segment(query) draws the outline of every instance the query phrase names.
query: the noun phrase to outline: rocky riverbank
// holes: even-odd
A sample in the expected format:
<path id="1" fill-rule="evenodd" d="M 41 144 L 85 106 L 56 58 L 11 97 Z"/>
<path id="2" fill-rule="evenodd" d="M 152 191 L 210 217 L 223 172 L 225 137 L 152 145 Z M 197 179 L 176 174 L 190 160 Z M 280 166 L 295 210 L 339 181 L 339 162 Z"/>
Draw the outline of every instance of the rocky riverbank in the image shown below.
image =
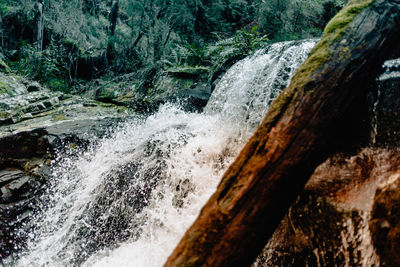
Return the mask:
<path id="1" fill-rule="evenodd" d="M 0 258 L 7 256 L 20 245 L 25 236 L 14 236 L 14 230 L 22 227 L 34 208 L 36 199 L 49 177 L 49 169 L 56 150 L 63 149 L 76 150 L 92 141 L 94 137 L 102 137 L 111 132 L 111 127 L 128 116 L 134 116 L 133 112 L 126 108 L 79 97 L 51 91 L 36 83 L 15 75 L 0 73 L 0 194 Z"/>
<path id="2" fill-rule="evenodd" d="M 94 140 L 104 137 L 112 132 L 116 124 L 132 116 L 141 116 L 146 113 L 156 110 L 160 104 L 168 102 L 180 102 L 185 110 L 198 111 L 205 106 L 211 93 L 212 84 L 208 80 L 208 70 L 203 68 L 187 68 L 185 69 L 171 69 L 160 74 L 150 73 L 144 73 L 142 79 L 129 75 L 109 81 L 96 80 L 87 87 L 81 96 L 52 91 L 42 87 L 39 83 L 31 81 L 10 73 L 0 73 L 0 218 L 0 258 L 10 255 L 14 250 L 18 250 L 26 237 L 14 235 L 14 230 L 23 227 L 35 207 L 35 201 L 51 175 L 50 168 L 56 152 L 64 151 L 74 153 L 83 150 L 89 143 L 93 145 Z M 147 78 L 151 80 L 151 84 L 146 84 Z"/>

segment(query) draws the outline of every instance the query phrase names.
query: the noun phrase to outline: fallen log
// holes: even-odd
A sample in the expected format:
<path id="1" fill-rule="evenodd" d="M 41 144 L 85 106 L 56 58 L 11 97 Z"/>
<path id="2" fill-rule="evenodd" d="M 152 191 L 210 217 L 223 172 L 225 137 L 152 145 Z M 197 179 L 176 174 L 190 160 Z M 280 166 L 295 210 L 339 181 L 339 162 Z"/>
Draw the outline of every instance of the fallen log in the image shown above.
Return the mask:
<path id="1" fill-rule="evenodd" d="M 256 132 L 224 175 L 216 191 L 206 203 L 194 224 L 189 228 L 180 242 L 168 259 L 165 266 L 249 266 L 254 260 L 272 234 L 290 206 L 295 200 L 316 167 L 320 163 L 335 151 L 343 133 L 357 130 L 351 124 L 357 125 L 354 106 L 368 93 L 368 85 L 374 78 L 384 61 L 393 52 L 400 40 L 400 0 L 351 0 L 327 26 L 322 39 L 311 52 L 309 57 L 296 73 L 289 86 L 276 99 Z"/>

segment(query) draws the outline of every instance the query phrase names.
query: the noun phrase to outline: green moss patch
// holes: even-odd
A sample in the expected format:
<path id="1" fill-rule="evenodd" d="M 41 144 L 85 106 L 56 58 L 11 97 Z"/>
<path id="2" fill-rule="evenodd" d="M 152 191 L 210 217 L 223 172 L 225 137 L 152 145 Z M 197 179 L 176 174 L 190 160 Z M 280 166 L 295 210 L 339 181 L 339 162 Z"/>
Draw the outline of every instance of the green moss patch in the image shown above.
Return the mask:
<path id="1" fill-rule="evenodd" d="M 2 81 L 0 81 L 0 95 L 6 94 L 11 95 L 10 88 L 8 84 Z"/>
<path id="2" fill-rule="evenodd" d="M 65 115 L 61 114 L 53 116 L 54 121 L 60 121 L 65 119 Z"/>
<path id="3" fill-rule="evenodd" d="M 357 14 L 358 14 L 376 0 L 351 0 L 328 24 L 325 29 L 322 39 L 315 47 L 311 52 L 309 57 L 305 63 L 301 66 L 296 74 L 294 79 L 296 87 L 303 87 L 308 80 L 312 73 L 322 66 L 326 62 L 328 61 L 330 57 L 329 46 L 343 35 L 349 25 L 353 20 Z M 347 51 L 343 51 L 347 54 Z"/>
<path id="4" fill-rule="evenodd" d="M 328 23 L 324 31 L 324 34 L 327 35 L 332 33 L 336 35 L 335 39 L 341 36 L 344 32 L 347 27 L 357 14 L 358 14 L 365 8 L 367 7 L 376 0 L 352 0 Z"/>
<path id="5" fill-rule="evenodd" d="M 265 125 L 275 123 L 298 93 L 303 93 L 308 89 L 304 86 L 310 81 L 310 78 L 314 72 L 321 68 L 330 58 L 330 53 L 329 48 L 331 44 L 341 37 L 342 37 L 350 23 L 352 22 L 356 15 L 360 13 L 365 8 L 376 0 L 350 0 L 348 4 L 329 22 L 325 29 L 321 41 L 314 47 L 305 63 L 301 66 L 292 79 L 290 86 L 284 90 L 272 104 L 268 113 L 268 114 L 263 123 Z M 351 55 L 350 49 L 343 48 L 341 56 L 342 60 Z"/>

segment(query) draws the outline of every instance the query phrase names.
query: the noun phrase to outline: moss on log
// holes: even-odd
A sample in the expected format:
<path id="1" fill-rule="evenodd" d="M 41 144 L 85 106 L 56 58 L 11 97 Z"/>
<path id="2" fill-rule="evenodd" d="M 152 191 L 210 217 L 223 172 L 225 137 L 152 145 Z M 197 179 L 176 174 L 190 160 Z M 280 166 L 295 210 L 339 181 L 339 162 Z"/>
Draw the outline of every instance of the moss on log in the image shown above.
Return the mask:
<path id="1" fill-rule="evenodd" d="M 400 0 L 353 0 L 328 24 L 321 41 L 313 50 L 307 60 L 300 68 L 288 87 L 280 95 L 273 104 L 260 126 L 233 163 L 225 173 L 216 191 L 204 206 L 198 218 L 188 230 L 164 266 L 249 266 L 254 260 L 272 234 L 290 206 L 295 200 L 316 167 L 329 156 L 335 152 L 342 141 L 340 136 L 350 135 L 355 129 L 350 127 L 356 124 L 355 105 L 368 93 L 368 85 L 374 78 L 384 60 L 393 52 L 400 40 Z"/>

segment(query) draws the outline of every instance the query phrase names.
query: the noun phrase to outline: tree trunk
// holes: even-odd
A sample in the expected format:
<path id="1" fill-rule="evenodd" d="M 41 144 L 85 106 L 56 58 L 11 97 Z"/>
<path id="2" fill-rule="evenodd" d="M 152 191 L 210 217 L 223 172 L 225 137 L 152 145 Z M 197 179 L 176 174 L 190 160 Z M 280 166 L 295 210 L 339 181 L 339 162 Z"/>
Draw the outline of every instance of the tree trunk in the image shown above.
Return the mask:
<path id="1" fill-rule="evenodd" d="M 117 22 L 119 7 L 119 0 L 113 0 L 112 2 L 110 15 L 109 16 L 110 26 L 110 30 L 107 47 L 105 61 L 106 61 L 106 65 L 115 58 L 114 36 Z"/>
<path id="2" fill-rule="evenodd" d="M 320 163 L 336 150 L 341 136 L 350 135 L 354 129 L 348 126 L 356 123 L 354 107 L 367 93 L 368 83 L 374 79 L 384 60 L 393 52 L 400 40 L 400 2 L 396 0 L 353 0 L 327 25 L 322 39 L 312 51 L 308 59 L 299 69 L 289 85 L 274 102 L 260 126 L 233 163 L 225 173 L 216 191 L 204 206 L 198 218 L 186 233 L 166 262 L 165 266 L 249 266 L 262 249 L 291 205 L 295 200 L 316 167 Z"/>
<path id="3" fill-rule="evenodd" d="M 114 36 L 118 16 L 119 4 L 119 0 L 113 0 L 112 3 L 111 10 L 109 18 L 110 22 L 110 36 Z"/>
<path id="4" fill-rule="evenodd" d="M 43 33 L 44 29 L 43 18 L 43 0 L 38 0 L 38 2 L 36 4 L 36 13 L 35 17 L 36 29 L 35 40 L 36 48 L 38 51 L 42 51 L 43 47 Z"/>

